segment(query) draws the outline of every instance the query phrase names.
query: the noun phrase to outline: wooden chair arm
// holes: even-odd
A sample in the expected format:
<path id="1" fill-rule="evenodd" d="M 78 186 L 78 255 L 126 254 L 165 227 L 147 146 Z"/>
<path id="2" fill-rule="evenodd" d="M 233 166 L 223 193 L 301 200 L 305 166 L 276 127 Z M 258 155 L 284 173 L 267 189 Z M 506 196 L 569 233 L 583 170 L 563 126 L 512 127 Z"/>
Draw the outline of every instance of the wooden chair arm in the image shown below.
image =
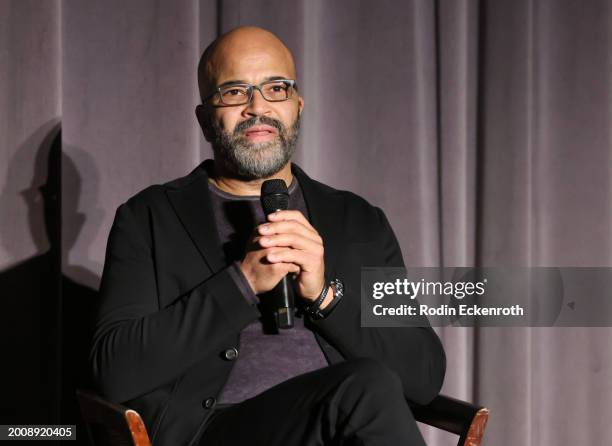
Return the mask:
<path id="1" fill-rule="evenodd" d="M 414 416 L 416 420 L 425 424 L 459 435 L 459 446 L 479 446 L 481 442 L 489 415 L 489 410 L 484 407 L 475 405 L 450 397 L 443 395 L 438 395 L 434 400 L 427 405 L 423 406 L 411 405 Z"/>
<path id="2" fill-rule="evenodd" d="M 78 389 L 76 393 L 83 418 L 90 430 L 90 436 L 97 437 L 102 437 L 95 439 L 94 443 L 109 444 L 116 446 L 124 445 L 128 446 L 151 446 L 146 428 L 139 414 L 135 411 L 121 405 L 107 401 L 99 396 L 84 390 Z M 99 425 L 100 429 L 90 429 Z"/>

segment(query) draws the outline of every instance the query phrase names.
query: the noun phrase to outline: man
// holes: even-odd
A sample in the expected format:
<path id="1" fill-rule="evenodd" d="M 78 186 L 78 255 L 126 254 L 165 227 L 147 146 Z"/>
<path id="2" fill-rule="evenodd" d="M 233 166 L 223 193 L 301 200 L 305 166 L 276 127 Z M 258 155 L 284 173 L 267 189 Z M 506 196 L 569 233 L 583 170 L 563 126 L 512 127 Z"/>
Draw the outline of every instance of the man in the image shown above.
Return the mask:
<path id="1" fill-rule="evenodd" d="M 442 383 L 446 363 L 441 343 L 431 328 L 381 329 L 360 327 L 360 266 L 403 266 L 400 248 L 383 213 L 352 193 L 337 191 L 315 181 L 290 162 L 299 131 L 299 118 L 305 102 L 299 95 L 292 53 L 273 34 L 258 28 L 242 26 L 220 37 L 205 50 L 198 73 L 202 104 L 195 109 L 201 128 L 214 149 L 214 162 L 206 161 L 185 177 L 141 192 L 118 209 L 109 240 L 101 290 L 102 300 L 92 352 L 94 377 L 102 395 L 140 411 L 154 444 L 293 445 L 332 444 L 387 445 L 423 445 L 407 402 L 425 404 L 437 394 Z M 288 273 L 293 279 L 299 309 L 295 328 L 270 334 L 261 327 L 267 293 Z M 281 178 L 289 186 L 290 210 L 272 213 L 266 222 L 258 202 L 262 181 Z"/>

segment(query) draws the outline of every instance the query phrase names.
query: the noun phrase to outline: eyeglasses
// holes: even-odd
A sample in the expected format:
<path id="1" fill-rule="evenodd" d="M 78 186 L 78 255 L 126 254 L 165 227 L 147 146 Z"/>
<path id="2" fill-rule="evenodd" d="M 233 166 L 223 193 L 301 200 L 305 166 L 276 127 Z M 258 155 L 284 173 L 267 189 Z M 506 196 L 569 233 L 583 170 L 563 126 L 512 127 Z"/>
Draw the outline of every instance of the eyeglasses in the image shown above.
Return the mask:
<path id="1" fill-rule="evenodd" d="M 258 85 L 249 84 L 243 83 L 226 85 L 220 87 L 216 87 L 214 92 L 204 99 L 204 103 L 214 97 L 213 105 L 219 105 L 234 106 L 247 104 L 251 102 L 254 89 L 258 90 L 266 101 L 273 102 L 281 102 L 290 99 L 293 95 L 294 90 L 297 90 L 297 85 L 295 80 L 285 79 L 278 79 L 264 82 Z"/>

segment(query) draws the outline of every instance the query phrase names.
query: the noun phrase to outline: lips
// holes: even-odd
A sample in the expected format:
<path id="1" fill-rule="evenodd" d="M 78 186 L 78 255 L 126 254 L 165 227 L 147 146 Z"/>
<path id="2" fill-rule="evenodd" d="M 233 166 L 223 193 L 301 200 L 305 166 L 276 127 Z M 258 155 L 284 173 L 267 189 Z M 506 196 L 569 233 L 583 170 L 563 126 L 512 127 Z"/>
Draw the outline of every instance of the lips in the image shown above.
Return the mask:
<path id="1" fill-rule="evenodd" d="M 262 136 L 275 135 L 278 133 L 276 128 L 266 125 L 256 125 L 252 126 L 245 130 L 245 134 L 247 137 L 254 136 Z"/>
<path id="2" fill-rule="evenodd" d="M 247 128 L 244 132 L 244 138 L 248 141 L 252 143 L 262 143 L 271 141 L 277 138 L 278 133 L 277 129 L 271 126 L 258 124 Z"/>

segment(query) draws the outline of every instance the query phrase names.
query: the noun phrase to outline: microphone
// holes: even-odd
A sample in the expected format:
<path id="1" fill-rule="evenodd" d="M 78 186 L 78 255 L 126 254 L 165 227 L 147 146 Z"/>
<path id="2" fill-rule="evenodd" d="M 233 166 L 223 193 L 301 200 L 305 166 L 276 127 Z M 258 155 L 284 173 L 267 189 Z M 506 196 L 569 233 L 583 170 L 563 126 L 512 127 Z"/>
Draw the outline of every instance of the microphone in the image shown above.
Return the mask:
<path id="1" fill-rule="evenodd" d="M 278 327 L 284 329 L 292 328 L 294 325 L 294 298 L 293 289 L 288 276 L 284 276 L 273 290 L 274 300 L 275 300 L 274 307 Z M 287 209 L 289 202 L 289 195 L 287 187 L 285 183 L 282 179 L 273 179 L 264 181 L 261 188 L 261 203 L 266 217 L 273 212 Z"/>

